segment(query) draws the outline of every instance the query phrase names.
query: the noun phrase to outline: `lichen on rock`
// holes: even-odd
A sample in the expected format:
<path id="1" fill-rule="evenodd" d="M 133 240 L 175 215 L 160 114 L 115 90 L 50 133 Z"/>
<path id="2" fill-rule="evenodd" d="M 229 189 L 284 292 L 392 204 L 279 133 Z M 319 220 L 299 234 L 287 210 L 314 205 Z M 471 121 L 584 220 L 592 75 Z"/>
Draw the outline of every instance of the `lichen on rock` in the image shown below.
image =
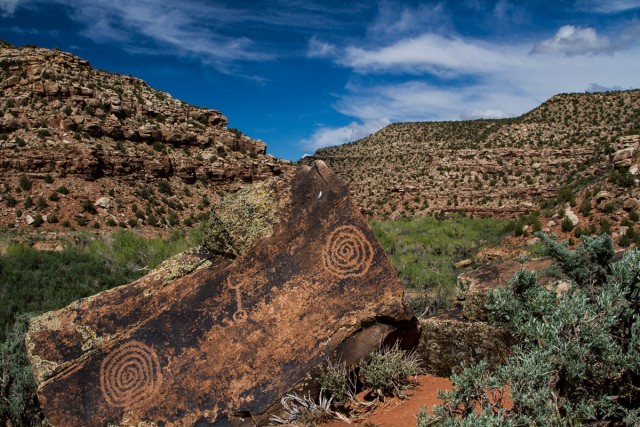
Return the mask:
<path id="1" fill-rule="evenodd" d="M 269 237 L 272 233 L 274 224 L 278 222 L 278 199 L 272 180 L 265 182 L 258 182 L 224 198 L 214 206 L 205 231 L 203 246 L 207 249 L 216 254 L 230 258 L 235 258 L 241 255 L 251 244 L 257 238 Z"/>

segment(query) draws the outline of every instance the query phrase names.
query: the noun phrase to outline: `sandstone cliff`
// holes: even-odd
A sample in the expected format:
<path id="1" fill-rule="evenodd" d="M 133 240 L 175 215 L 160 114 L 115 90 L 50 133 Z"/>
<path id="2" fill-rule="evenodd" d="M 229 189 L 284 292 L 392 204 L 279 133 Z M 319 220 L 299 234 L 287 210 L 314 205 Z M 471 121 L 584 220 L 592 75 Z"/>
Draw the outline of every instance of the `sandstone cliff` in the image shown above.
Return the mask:
<path id="1" fill-rule="evenodd" d="M 65 52 L 30 47 L 16 48 L 5 43 L 0 46 L 0 177 L 3 184 L 0 190 L 0 226 L 21 228 L 40 224 L 43 229 L 92 225 L 96 228 L 114 226 L 133 227 L 188 225 L 196 222 L 198 213 L 205 212 L 210 202 L 221 194 L 236 190 L 246 183 L 278 175 L 286 165 L 266 153 L 266 144 L 227 127 L 227 119 L 219 111 L 196 107 L 172 98 L 169 94 L 154 89 L 138 78 L 95 70 L 87 61 Z"/>

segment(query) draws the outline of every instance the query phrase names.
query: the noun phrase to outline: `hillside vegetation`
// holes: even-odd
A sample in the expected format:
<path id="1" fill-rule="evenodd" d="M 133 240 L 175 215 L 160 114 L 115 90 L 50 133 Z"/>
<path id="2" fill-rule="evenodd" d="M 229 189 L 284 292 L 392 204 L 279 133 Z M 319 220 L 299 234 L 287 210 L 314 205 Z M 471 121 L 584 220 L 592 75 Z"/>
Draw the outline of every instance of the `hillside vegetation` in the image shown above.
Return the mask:
<path id="1" fill-rule="evenodd" d="M 638 146 L 640 130 L 640 90 L 614 92 L 557 95 L 529 113 L 514 119 L 436 122 L 402 123 L 393 124 L 370 136 L 349 144 L 318 150 L 312 157 L 304 160 L 323 159 L 350 188 L 355 199 L 364 212 L 378 218 L 408 216 L 445 211 L 508 217 L 535 210 L 541 200 L 553 198 L 566 186 L 575 190 L 606 177 L 615 168 L 611 157 L 619 149 Z"/>

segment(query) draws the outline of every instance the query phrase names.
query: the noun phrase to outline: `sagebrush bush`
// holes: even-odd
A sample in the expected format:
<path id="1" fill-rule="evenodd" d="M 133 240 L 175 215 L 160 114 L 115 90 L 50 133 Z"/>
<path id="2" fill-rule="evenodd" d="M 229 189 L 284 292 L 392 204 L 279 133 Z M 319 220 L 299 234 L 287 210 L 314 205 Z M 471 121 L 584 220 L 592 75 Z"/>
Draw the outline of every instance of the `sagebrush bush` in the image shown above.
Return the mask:
<path id="1" fill-rule="evenodd" d="M 373 353 L 369 361 L 360 364 L 360 376 L 365 387 L 369 388 L 374 392 L 378 394 L 403 396 L 401 391 L 409 382 L 409 376 L 416 375 L 421 371 L 419 357 L 413 352 L 400 349 L 398 342 L 394 346 L 383 348 Z"/>
<path id="2" fill-rule="evenodd" d="M 478 424 L 490 426 L 505 425 L 521 426 L 530 425 L 550 426 L 579 425 L 621 425 L 636 426 L 640 424 L 640 252 L 634 249 L 625 253 L 621 260 L 615 261 L 611 238 L 607 235 L 596 238 L 583 237 L 583 245 L 574 251 L 542 234 L 547 254 L 556 260 L 570 288 L 562 292 L 540 285 L 535 273 L 522 271 L 516 274 L 510 287 L 495 290 L 487 295 L 487 307 L 491 321 L 509 326 L 518 342 L 506 363 L 491 372 L 484 363 L 466 367 L 461 374 L 452 376 L 454 390 L 442 395 L 444 403 L 436 408 L 433 416 L 420 413 L 418 426 L 437 425 L 457 426 Z M 507 408 L 504 401 L 487 398 L 487 391 L 503 393 L 508 385 L 513 407 Z"/>
<path id="3" fill-rule="evenodd" d="M 36 385 L 27 357 L 25 342 L 25 334 L 28 327 L 28 316 L 22 315 L 17 318 L 15 325 L 5 341 L 0 343 L 0 421 L 4 425 L 18 427 L 26 427 L 46 425 L 43 421 L 44 417 L 40 409 L 36 395 Z"/>
<path id="4" fill-rule="evenodd" d="M 356 392 L 356 380 L 354 376 L 353 370 L 348 368 L 345 362 L 328 359 L 322 368 L 322 371 L 317 378 L 317 382 L 323 392 L 330 396 L 334 402 L 342 404 L 352 400 Z"/>

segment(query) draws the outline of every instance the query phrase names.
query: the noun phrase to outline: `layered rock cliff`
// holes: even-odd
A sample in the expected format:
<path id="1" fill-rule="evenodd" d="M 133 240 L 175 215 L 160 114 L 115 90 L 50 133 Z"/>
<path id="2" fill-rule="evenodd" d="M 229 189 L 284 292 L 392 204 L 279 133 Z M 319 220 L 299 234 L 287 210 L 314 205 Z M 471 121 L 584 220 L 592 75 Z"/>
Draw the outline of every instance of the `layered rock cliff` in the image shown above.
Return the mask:
<path id="1" fill-rule="evenodd" d="M 81 227 L 90 223 L 95 227 L 119 225 L 128 227 L 188 224 L 195 222 L 199 212 L 205 211 L 210 201 L 227 192 L 236 190 L 244 184 L 278 175 L 288 165 L 266 154 L 266 144 L 227 127 L 227 118 L 218 111 L 194 106 L 172 98 L 169 94 L 152 88 L 138 78 L 96 70 L 85 60 L 65 52 L 31 47 L 17 48 L 5 44 L 0 47 L 0 176 L 3 183 L 1 194 L 0 226 L 21 227 L 32 226 L 34 218 L 44 228 L 54 228 L 63 223 L 69 227 Z"/>

